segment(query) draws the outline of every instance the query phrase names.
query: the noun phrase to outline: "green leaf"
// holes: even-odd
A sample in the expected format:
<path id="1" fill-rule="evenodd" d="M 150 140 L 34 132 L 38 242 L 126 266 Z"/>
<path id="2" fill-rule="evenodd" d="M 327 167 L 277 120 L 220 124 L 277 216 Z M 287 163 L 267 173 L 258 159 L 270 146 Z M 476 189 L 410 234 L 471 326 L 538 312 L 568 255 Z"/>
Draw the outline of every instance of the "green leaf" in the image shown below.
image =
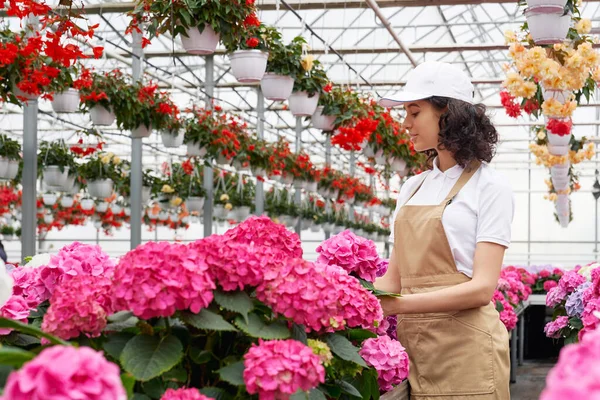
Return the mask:
<path id="1" fill-rule="evenodd" d="M 184 383 L 186 382 L 188 377 L 186 369 L 181 365 L 177 365 L 177 366 L 173 368 L 165 373 L 164 373 L 162 377 L 167 380 L 181 382 L 179 383 Z"/>
<path id="2" fill-rule="evenodd" d="M 126 345 L 135 335 L 127 333 L 118 333 L 109 336 L 107 341 L 104 343 L 103 348 L 107 354 L 114 358 L 115 360 L 119 360 L 120 357 L 123 350 Z"/>
<path id="3" fill-rule="evenodd" d="M 220 290 L 214 291 L 214 299 L 217 304 L 223 308 L 227 310 L 241 314 L 244 318 L 247 323 L 248 321 L 248 314 L 254 309 L 254 305 L 251 298 L 244 292 L 239 291 L 235 292 L 223 292 Z"/>
<path id="4" fill-rule="evenodd" d="M 580 330 L 583 328 L 583 324 L 581 320 L 577 317 L 573 317 L 569 319 L 569 325 L 575 329 L 576 330 Z"/>
<path id="5" fill-rule="evenodd" d="M 1 346 L 0 349 L 0 365 L 8 365 L 13 367 L 20 368 L 24 363 L 29 361 L 35 358 L 36 354 L 32 352 L 16 347 Z"/>
<path id="6" fill-rule="evenodd" d="M 9 335 L 5 336 L 6 343 L 17 347 L 24 348 L 33 345 L 40 345 L 40 340 L 36 337 L 20 333 L 16 331 L 12 331 Z"/>
<path id="7" fill-rule="evenodd" d="M 496 300 L 496 304 L 495 307 L 498 312 L 500 312 L 504 311 L 504 307 L 501 301 L 500 300 Z"/>
<path id="8" fill-rule="evenodd" d="M 144 394 L 136 393 L 134 393 L 133 398 L 130 400 L 151 400 L 151 398 Z"/>
<path id="9" fill-rule="evenodd" d="M 376 338 L 377 336 L 378 335 L 373 332 L 365 329 L 351 329 L 347 331 L 347 332 L 349 340 L 354 341 L 356 340 L 361 342 L 367 339 L 372 338 Z"/>
<path id="10" fill-rule="evenodd" d="M 344 360 L 353 362 L 363 367 L 367 367 L 366 363 L 358 353 L 359 349 L 352 344 L 348 339 L 338 334 L 329 334 L 326 338 L 328 344 L 332 352 L 339 357 Z"/>
<path id="11" fill-rule="evenodd" d="M 194 347 L 193 346 L 190 350 L 190 357 L 194 363 L 201 365 L 202 364 L 209 362 L 212 358 L 212 353 L 209 351 L 202 349 Z"/>
<path id="12" fill-rule="evenodd" d="M 70 343 L 63 340 L 52 335 L 48 334 L 44 332 L 40 329 L 33 326 L 24 324 L 10 319 L 4 318 L 0 318 L 0 328 L 10 328 L 26 334 L 28 334 L 39 338 L 42 337 L 47 339 L 53 344 L 70 345 Z"/>
<path id="13" fill-rule="evenodd" d="M 238 331 L 235 327 L 226 321 L 222 316 L 211 311 L 206 309 L 202 309 L 198 314 L 187 313 L 183 313 L 182 316 L 183 321 L 196 328 L 205 330 L 224 331 Z"/>
<path id="14" fill-rule="evenodd" d="M 241 330 L 252 337 L 266 339 L 286 339 L 291 337 L 290 332 L 286 325 L 283 322 L 279 321 L 274 322 L 268 325 L 262 320 L 262 318 L 255 314 L 249 314 L 248 323 L 240 316 L 236 317 L 235 321 L 235 325 Z"/>
<path id="15" fill-rule="evenodd" d="M 132 316 L 127 319 L 122 321 L 121 321 L 109 323 L 107 325 L 104 329 L 105 332 L 118 332 L 123 331 L 127 329 L 136 327 L 139 320 L 136 316 Z"/>
<path id="16" fill-rule="evenodd" d="M 14 369 L 13 367 L 6 365 L 0 365 L 0 387 L 4 387 L 6 384 L 7 379 L 10 374 Z"/>
<path id="17" fill-rule="evenodd" d="M 174 336 L 170 335 L 163 338 L 145 335 L 140 335 L 134 337 L 127 343 L 120 356 L 120 361 L 125 371 L 130 372 L 138 381 L 147 381 L 169 370 L 180 362 L 183 356 L 183 347 L 180 341 Z"/>
<path id="18" fill-rule="evenodd" d="M 185 23 L 187 26 L 191 26 L 192 22 L 192 18 L 188 11 L 186 9 L 182 9 L 180 13 L 183 18 Z"/>
<path id="19" fill-rule="evenodd" d="M 360 392 L 351 384 L 343 380 L 335 380 L 335 384 L 339 386 L 342 392 L 346 393 L 353 396 L 360 398 L 362 398 L 362 396 Z"/>
<path id="20" fill-rule="evenodd" d="M 309 393 L 309 400 L 327 400 L 327 399 L 324 393 L 319 390 L 320 389 L 314 388 L 316 389 L 312 389 Z"/>
<path id="21" fill-rule="evenodd" d="M 126 389 L 127 394 L 127 398 L 132 398 L 133 396 L 133 391 L 135 384 L 135 379 L 131 374 L 127 373 L 122 373 L 121 376 L 121 380 L 125 389 Z"/>
<path id="22" fill-rule="evenodd" d="M 219 375 L 222 380 L 227 382 L 235 386 L 244 385 L 244 381 L 243 376 L 244 366 L 243 361 L 239 361 L 218 370 Z"/>
<path id="23" fill-rule="evenodd" d="M 396 297 L 401 297 L 401 295 L 400 294 L 383 291 L 379 290 L 375 288 L 373 283 L 367 281 L 361 278 L 358 278 L 362 286 L 371 291 L 374 296 L 379 297 L 385 296 Z"/>
<path id="24" fill-rule="evenodd" d="M 309 393 L 302 391 L 303 390 L 298 390 L 297 392 L 290 396 L 290 400 L 309 400 Z"/>
<path id="25" fill-rule="evenodd" d="M 294 323 L 292 327 L 292 338 L 306 345 L 307 345 L 307 336 L 306 331 L 304 325 L 299 325 L 295 323 Z"/>
<path id="26" fill-rule="evenodd" d="M 223 389 L 215 387 L 205 387 L 201 389 L 200 388 L 200 393 L 208 397 L 212 398 L 216 400 L 220 400 L 224 397 L 226 393 Z"/>

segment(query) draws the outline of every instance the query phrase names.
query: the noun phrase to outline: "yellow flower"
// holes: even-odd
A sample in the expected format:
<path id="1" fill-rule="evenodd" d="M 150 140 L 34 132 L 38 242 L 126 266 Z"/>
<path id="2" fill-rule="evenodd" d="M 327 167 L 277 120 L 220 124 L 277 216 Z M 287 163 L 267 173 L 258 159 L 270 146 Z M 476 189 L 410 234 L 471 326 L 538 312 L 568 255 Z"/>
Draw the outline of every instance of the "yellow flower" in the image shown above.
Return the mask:
<path id="1" fill-rule="evenodd" d="M 116 165 L 119 165 L 121 163 L 121 159 L 117 156 L 115 156 L 112 161 L 114 161 L 112 162 Z"/>
<path id="2" fill-rule="evenodd" d="M 551 117 L 559 117 L 564 118 L 572 116 L 573 113 L 577 105 L 575 101 L 568 101 L 563 105 L 557 100 L 553 98 L 543 102 L 542 107 L 542 111 L 544 115 Z"/>
<path id="3" fill-rule="evenodd" d="M 173 207 L 177 207 L 181 204 L 183 200 L 179 197 L 174 197 L 176 198 L 171 199 L 170 203 Z"/>
<path id="4" fill-rule="evenodd" d="M 517 36 L 515 32 L 511 30 L 507 30 L 504 34 L 506 44 L 509 44 L 517 42 Z"/>
<path id="5" fill-rule="evenodd" d="M 224 207 L 226 210 L 230 211 L 233 207 L 231 203 L 227 203 Z"/>
<path id="6" fill-rule="evenodd" d="M 539 130 L 537 134 L 538 141 L 539 140 L 544 140 L 546 138 L 546 134 L 544 130 Z"/>
<path id="7" fill-rule="evenodd" d="M 227 201 L 229 200 L 229 196 L 226 194 L 222 194 L 220 197 L 220 201 Z"/>
<path id="8" fill-rule="evenodd" d="M 107 155 L 106 155 L 102 157 L 101 157 L 100 161 L 104 164 L 105 164 L 105 165 L 110 163 L 111 159 L 111 157 Z"/>
<path id="9" fill-rule="evenodd" d="M 162 186 L 161 192 L 166 193 L 173 193 L 175 190 L 170 186 L 166 184 Z"/>
<path id="10" fill-rule="evenodd" d="M 303 68 L 306 72 L 310 72 L 312 70 L 313 66 L 314 58 L 311 54 L 307 55 L 301 60 L 301 64 Z"/>
<path id="11" fill-rule="evenodd" d="M 581 35 L 582 34 L 586 34 L 590 32 L 592 27 L 591 21 L 588 19 L 582 19 L 576 23 L 575 28 L 577 32 Z"/>

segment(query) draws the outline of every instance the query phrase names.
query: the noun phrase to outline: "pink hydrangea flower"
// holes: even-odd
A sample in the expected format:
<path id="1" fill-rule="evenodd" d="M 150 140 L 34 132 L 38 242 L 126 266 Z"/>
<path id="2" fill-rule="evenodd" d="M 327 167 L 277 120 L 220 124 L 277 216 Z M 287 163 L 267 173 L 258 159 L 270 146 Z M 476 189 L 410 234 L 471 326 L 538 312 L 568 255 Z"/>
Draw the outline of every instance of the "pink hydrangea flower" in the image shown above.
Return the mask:
<path id="1" fill-rule="evenodd" d="M 546 305 L 549 307 L 554 307 L 564 302 L 568 294 L 560 285 L 552 288 L 548 291 L 546 298 Z"/>
<path id="2" fill-rule="evenodd" d="M 552 280 L 548 280 L 544 282 L 543 287 L 546 292 L 548 292 L 553 288 L 559 285 L 558 284 L 556 281 Z"/>
<path id="3" fill-rule="evenodd" d="M 387 271 L 389 267 L 389 260 L 387 259 L 380 258 L 377 265 L 377 269 L 376 276 L 379 277 L 384 276 Z"/>
<path id="4" fill-rule="evenodd" d="M 392 390 L 394 386 L 399 384 L 408 377 L 409 369 L 409 358 L 404 348 L 399 341 L 394 340 L 387 336 L 381 336 L 377 338 L 370 338 L 364 341 L 359 353 L 368 365 L 376 369 L 378 376 L 378 382 L 381 390 L 385 392 Z"/>
<path id="5" fill-rule="evenodd" d="M 318 355 L 314 354 L 311 348 L 298 341 L 291 340 L 279 340 L 267 341 L 259 340 L 259 345 L 253 345 L 244 356 L 244 370 L 243 375 L 248 393 L 253 394 L 258 394 L 261 400 L 271 400 L 287 398 L 299 390 L 307 391 L 325 382 L 325 370 Z"/>
<path id="6" fill-rule="evenodd" d="M 547 270 L 543 270 L 539 272 L 538 275 L 541 278 L 547 278 L 551 276 L 551 272 Z"/>
<path id="7" fill-rule="evenodd" d="M 204 256 L 200 254 L 192 247 L 164 242 L 149 242 L 139 246 L 122 257 L 114 273 L 113 286 L 113 299 L 116 311 L 127 310 L 131 311 L 140 318 L 147 319 L 160 316 L 165 317 L 172 316 L 176 310 L 183 310 L 190 309 L 193 313 L 197 313 L 210 304 L 213 298 L 213 291 L 216 286 L 208 271 L 208 266 L 204 260 Z"/>
<path id="8" fill-rule="evenodd" d="M 119 367 L 105 359 L 102 354 L 88 347 L 54 346 L 44 350 L 34 359 L 28 362 L 19 370 L 11 373 L 7 381 L 2 398 L 4 400 L 67 399 L 106 400 L 126 400 L 127 396 L 121 381 Z"/>
<path id="9" fill-rule="evenodd" d="M 40 277 L 41 270 L 37 268 L 21 267 L 13 269 L 10 273 L 14 282 L 13 291 L 13 295 L 21 296 L 25 299 L 31 308 L 36 308 L 37 306 L 51 297 L 51 293 L 43 282 Z"/>
<path id="10" fill-rule="evenodd" d="M 90 337 L 98 337 L 107 324 L 107 316 L 112 313 L 111 292 L 112 284 L 110 279 L 102 277 L 96 277 L 89 275 L 80 275 L 72 278 L 60 285 L 54 293 L 50 301 L 50 306 L 43 318 L 42 329 L 46 332 L 66 340 L 78 337 L 83 333 Z"/>
<path id="11" fill-rule="evenodd" d="M 253 243 L 258 246 L 264 246 L 272 248 L 276 252 L 280 252 L 287 258 L 301 258 L 303 253 L 299 236 L 294 233 L 289 231 L 285 226 L 275 223 L 265 216 L 252 216 L 234 228 L 227 231 L 224 236 L 228 239 L 243 243 Z"/>
<path id="12" fill-rule="evenodd" d="M 515 311 L 511 304 L 507 301 L 502 293 L 498 291 L 495 291 L 492 301 L 493 301 L 495 306 L 498 307 L 497 303 L 500 302 L 501 308 L 499 311 L 499 317 L 501 321 L 506 327 L 509 331 L 515 328 L 518 321 Z"/>
<path id="13" fill-rule="evenodd" d="M 101 276 L 110 277 L 115 269 L 116 264 L 107 254 L 103 252 L 100 246 L 96 245 L 83 244 L 79 242 L 73 242 L 60 250 L 57 254 L 52 256 L 50 260 L 49 266 L 54 266 L 63 270 L 65 274 L 70 276 L 81 275 Z"/>
<path id="14" fill-rule="evenodd" d="M 12 295 L 4 305 L 0 309 L 0 316 L 9 319 L 15 320 L 24 323 L 28 323 L 28 317 L 30 313 L 31 309 L 28 303 L 22 296 L 16 295 Z M 9 334 L 13 330 L 10 328 L 0 328 L 0 335 L 4 335 Z"/>
<path id="15" fill-rule="evenodd" d="M 600 323 L 600 318 L 597 316 L 600 312 L 600 298 L 592 297 L 587 302 L 581 317 L 583 328 L 579 334 L 580 339 L 588 333 L 595 330 L 599 327 Z"/>
<path id="16" fill-rule="evenodd" d="M 212 400 L 212 398 L 202 395 L 197 389 L 193 388 L 185 389 L 187 388 L 173 389 L 169 388 L 163 395 L 160 400 Z"/>
<path id="17" fill-rule="evenodd" d="M 551 338 L 560 339 L 560 330 L 568 326 L 568 317 L 564 316 L 559 316 L 557 319 L 546 324 L 544 331 L 547 337 Z"/>
<path id="18" fill-rule="evenodd" d="M 567 345 L 561 350 L 558 362 L 549 373 L 546 380 L 546 387 L 541 395 L 540 400 L 588 399 L 600 399 L 600 362 L 600 329 L 587 334 L 580 343 Z"/>
<path id="19" fill-rule="evenodd" d="M 578 287 L 582 284 L 586 282 L 585 277 L 579 274 L 575 271 L 571 270 L 564 273 L 559 282 L 559 287 L 567 294 L 571 293 Z"/>
<path id="20" fill-rule="evenodd" d="M 380 260 L 375 244 L 370 240 L 357 236 L 349 230 L 345 230 L 339 234 L 335 235 L 321 243 L 316 250 L 319 255 L 317 261 L 324 264 L 331 265 L 336 265 L 343 268 L 349 273 L 354 273 L 359 277 L 373 283 L 376 277 Z"/>

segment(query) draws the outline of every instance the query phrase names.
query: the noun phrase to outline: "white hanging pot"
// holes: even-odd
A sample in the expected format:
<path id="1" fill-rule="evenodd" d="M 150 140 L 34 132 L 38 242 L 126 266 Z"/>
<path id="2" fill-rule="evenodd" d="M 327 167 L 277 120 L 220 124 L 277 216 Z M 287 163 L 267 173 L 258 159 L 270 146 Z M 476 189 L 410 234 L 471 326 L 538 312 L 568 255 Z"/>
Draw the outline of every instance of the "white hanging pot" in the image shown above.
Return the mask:
<path id="1" fill-rule="evenodd" d="M 125 207 L 124 209 L 124 213 L 127 217 L 131 216 L 131 208 L 129 207 Z"/>
<path id="2" fill-rule="evenodd" d="M 181 35 L 182 44 L 187 53 L 197 55 L 208 55 L 213 54 L 219 42 L 220 38 L 219 34 L 215 32 L 210 25 L 205 24 L 201 33 L 199 27 L 194 27 L 186 30 L 185 35 Z"/>
<path id="3" fill-rule="evenodd" d="M 569 144 L 571 139 L 571 133 L 565 135 L 561 135 L 554 133 L 549 130 L 547 130 L 547 136 L 549 144 L 557 146 L 565 146 Z"/>
<path id="4" fill-rule="evenodd" d="M 46 185 L 54 187 L 61 187 L 65 185 L 68 178 L 69 167 L 64 167 L 62 172 L 59 166 L 46 166 L 43 171 L 43 180 Z"/>
<path id="5" fill-rule="evenodd" d="M 57 196 L 53 193 L 44 193 L 42 196 L 42 198 L 44 205 L 49 206 L 53 206 L 57 201 Z"/>
<path id="6" fill-rule="evenodd" d="M 7 169 L 6 174 L 6 179 L 11 180 L 15 179 L 18 174 L 19 168 L 19 161 L 13 160 L 9 160 Z"/>
<path id="7" fill-rule="evenodd" d="M 233 168 L 237 170 L 238 171 L 248 171 L 250 170 L 250 166 L 248 165 L 244 166 L 239 160 L 234 160 L 232 164 Z"/>
<path id="8" fill-rule="evenodd" d="M 397 172 L 403 172 L 405 169 L 407 164 L 405 160 L 397 158 L 394 158 L 390 165 L 391 170 Z"/>
<path id="9" fill-rule="evenodd" d="M 280 182 L 282 178 L 282 176 L 280 175 L 273 175 L 269 176 L 269 179 L 275 182 Z"/>
<path id="10" fill-rule="evenodd" d="M 215 205 L 213 209 L 213 217 L 216 218 L 223 218 L 227 215 L 227 211 L 225 209 L 223 205 Z"/>
<path id="11" fill-rule="evenodd" d="M 570 218 L 570 213 L 568 208 L 567 211 L 564 213 L 557 213 L 560 226 L 564 228 L 568 227 Z"/>
<path id="12" fill-rule="evenodd" d="M 241 222 L 245 220 L 249 216 L 251 212 L 251 208 L 247 206 L 242 206 L 235 209 L 235 219 Z"/>
<path id="13" fill-rule="evenodd" d="M 122 207 L 116 204 L 112 204 L 110 207 L 111 211 L 115 214 L 120 214 L 122 211 Z"/>
<path id="14" fill-rule="evenodd" d="M 265 169 L 258 167 L 252 167 L 251 170 L 252 174 L 256 177 L 260 177 L 263 178 L 267 176 Z"/>
<path id="15" fill-rule="evenodd" d="M 131 131 L 131 137 L 134 138 L 145 138 L 149 137 L 151 133 L 151 129 L 147 126 L 143 124 L 141 124 L 136 128 Z"/>
<path id="16" fill-rule="evenodd" d="M 565 212 L 565 211 L 569 212 L 569 196 L 565 194 L 561 194 L 557 196 L 556 204 L 556 208 L 559 214 Z"/>
<path id="17" fill-rule="evenodd" d="M 94 206 L 94 202 L 93 199 L 82 199 L 80 203 L 80 206 L 82 210 L 87 211 L 92 210 Z"/>
<path id="18" fill-rule="evenodd" d="M 78 194 L 80 192 L 81 188 L 81 186 L 79 184 L 75 183 L 72 188 L 70 192 L 68 192 L 72 195 Z"/>
<path id="19" fill-rule="evenodd" d="M 301 91 L 303 92 L 295 92 L 289 97 L 288 101 L 290 110 L 294 116 L 310 116 L 314 114 L 318 105 L 319 95 L 315 94 L 311 98 L 307 92 Z"/>
<path id="20" fill-rule="evenodd" d="M 311 118 L 312 125 L 317 129 L 320 129 L 324 131 L 333 131 L 334 127 L 334 123 L 336 119 L 336 116 L 324 115 L 323 112 L 324 106 L 318 106 Z"/>
<path id="21" fill-rule="evenodd" d="M 188 224 L 191 220 L 189 216 L 184 216 L 186 217 L 181 218 L 181 222 L 184 224 Z"/>
<path id="22" fill-rule="evenodd" d="M 169 218 L 169 213 L 165 211 L 160 211 L 158 215 L 158 219 L 163 222 L 168 220 Z"/>
<path id="23" fill-rule="evenodd" d="M 554 99 L 563 104 L 565 103 L 571 98 L 572 92 L 568 90 L 553 89 L 549 89 L 543 88 L 543 92 L 542 90 L 544 101 L 547 101 L 551 99 Z"/>
<path id="24" fill-rule="evenodd" d="M 282 183 L 287 185 L 291 185 L 292 184 L 294 180 L 293 176 L 289 175 L 287 175 L 282 177 Z"/>
<path id="25" fill-rule="evenodd" d="M 9 160 L 6 158 L 2 158 L 4 157 L 0 158 L 0 177 L 3 179 L 9 179 L 7 178 L 8 174 L 8 170 Z"/>
<path id="26" fill-rule="evenodd" d="M 313 193 L 317 192 L 318 184 L 317 182 L 308 182 L 306 185 L 306 190 Z"/>
<path id="27" fill-rule="evenodd" d="M 529 8 L 533 8 L 537 10 L 542 11 L 544 10 L 544 7 L 550 7 L 550 10 L 555 9 L 558 7 L 564 8 L 565 4 L 566 4 L 566 0 L 528 0 L 527 3 L 527 7 Z"/>
<path id="28" fill-rule="evenodd" d="M 190 156 L 194 156 L 203 157 L 206 155 L 207 151 L 206 147 L 200 147 L 200 143 L 187 143 L 187 155 Z"/>
<path id="29" fill-rule="evenodd" d="M 192 196 L 187 199 L 185 203 L 187 208 L 189 212 L 202 212 L 205 200 L 204 197 L 198 197 Z"/>
<path id="30" fill-rule="evenodd" d="M 569 161 L 568 163 L 563 164 L 559 164 L 555 165 L 550 168 L 551 174 L 551 176 L 556 177 L 564 177 L 568 176 L 570 165 Z"/>
<path id="31" fill-rule="evenodd" d="M 546 7 L 542 9 L 530 8 L 525 11 L 526 18 L 531 35 L 536 45 L 543 45 L 561 43 L 565 40 L 571 23 L 571 14 L 563 15 L 563 7 L 557 6 L 556 8 Z"/>
<path id="32" fill-rule="evenodd" d="M 147 203 L 150 199 L 151 194 L 151 190 L 152 188 L 147 186 L 143 186 L 142 189 L 142 203 Z"/>
<path id="33" fill-rule="evenodd" d="M 90 196 L 103 199 L 111 196 L 113 191 L 113 181 L 110 179 L 99 179 L 101 180 L 90 181 L 87 186 Z"/>
<path id="34" fill-rule="evenodd" d="M 77 112 L 79 107 L 80 101 L 79 91 L 70 87 L 68 90 L 62 93 L 58 93 L 54 94 L 54 98 L 51 103 L 53 110 L 57 113 L 72 113 Z"/>
<path id="35" fill-rule="evenodd" d="M 44 222 L 47 224 L 51 224 L 54 220 L 54 218 L 52 214 L 45 214 L 44 217 Z"/>
<path id="36" fill-rule="evenodd" d="M 568 154 L 570 147 L 571 146 L 565 145 L 558 146 L 550 144 L 548 146 L 549 153 L 553 155 L 559 156 L 563 156 Z"/>
<path id="37" fill-rule="evenodd" d="M 387 161 L 387 157 L 384 153 L 383 150 L 379 150 L 375 155 L 375 160 L 376 164 L 381 165 L 386 165 Z"/>
<path id="38" fill-rule="evenodd" d="M 69 208 L 73 206 L 74 202 L 74 198 L 71 196 L 62 196 L 60 202 L 61 207 L 65 208 Z"/>
<path id="39" fill-rule="evenodd" d="M 112 125 L 116 118 L 115 113 L 99 104 L 94 106 L 90 110 L 90 114 L 93 125 L 100 126 L 108 126 Z"/>
<path id="40" fill-rule="evenodd" d="M 161 136 L 162 140 L 164 146 L 168 148 L 175 148 L 179 147 L 183 144 L 184 138 L 184 132 L 183 130 L 179 130 L 176 134 L 173 134 L 173 132 L 162 132 Z"/>
<path id="41" fill-rule="evenodd" d="M 154 220 L 158 219 L 159 213 L 161 212 L 153 212 L 153 210 L 148 210 L 147 214 L 149 219 Z"/>
<path id="42" fill-rule="evenodd" d="M 96 206 L 96 212 L 99 213 L 103 213 L 107 212 L 109 205 L 109 203 L 105 201 L 100 201 Z"/>
<path id="43" fill-rule="evenodd" d="M 557 191 L 563 191 L 567 189 L 569 185 L 570 181 L 570 177 L 568 176 L 551 176 L 551 180 L 554 188 Z"/>
<path id="44" fill-rule="evenodd" d="M 12 88 L 12 90 L 15 96 L 23 98 L 30 101 L 37 100 L 39 96 L 34 94 L 29 94 L 24 92 L 20 89 L 19 89 L 17 85 L 13 83 Z"/>
<path id="45" fill-rule="evenodd" d="M 73 191 L 75 184 L 76 175 L 68 175 L 68 176 L 64 184 L 63 186 L 62 184 L 61 191 L 64 192 L 69 193 Z"/>
<path id="46" fill-rule="evenodd" d="M 314 224 L 310 227 L 310 231 L 314 233 L 316 233 L 320 232 L 321 228 L 319 225 Z"/>
<path id="47" fill-rule="evenodd" d="M 336 234 L 338 234 L 344 231 L 345 229 L 345 227 L 340 225 L 335 225 L 334 232 Z"/>
<path id="48" fill-rule="evenodd" d="M 261 89 L 265 98 L 272 101 L 283 101 L 288 99 L 292 93 L 294 84 L 294 80 L 291 76 L 274 74 L 275 73 L 266 73 L 261 80 Z"/>
<path id="49" fill-rule="evenodd" d="M 375 156 L 375 152 L 373 148 L 369 145 L 368 144 L 363 147 L 363 153 L 365 157 L 370 158 L 371 158 Z"/>
<path id="50" fill-rule="evenodd" d="M 231 66 L 231 71 L 234 76 L 239 82 L 247 83 L 260 82 L 265 73 L 269 54 L 260 50 L 238 50 L 229 55 Z"/>
<path id="51" fill-rule="evenodd" d="M 223 154 L 219 153 L 217 156 L 216 161 L 216 163 L 223 166 L 230 165 L 231 161 L 225 156 Z"/>
<path id="52" fill-rule="evenodd" d="M 99 230 L 100 229 L 102 228 L 102 222 L 98 220 L 96 222 L 95 220 L 93 224 L 95 228 Z"/>

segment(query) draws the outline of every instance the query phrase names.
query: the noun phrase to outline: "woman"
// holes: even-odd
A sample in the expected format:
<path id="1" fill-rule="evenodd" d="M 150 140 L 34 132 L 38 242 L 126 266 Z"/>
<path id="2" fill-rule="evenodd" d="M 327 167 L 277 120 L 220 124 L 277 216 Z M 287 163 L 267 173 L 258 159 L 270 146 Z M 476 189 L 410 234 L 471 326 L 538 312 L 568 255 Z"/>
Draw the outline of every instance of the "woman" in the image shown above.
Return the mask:
<path id="1" fill-rule="evenodd" d="M 472 400 L 509 400 L 509 335 L 491 301 L 497 283 L 505 251 L 509 245 L 514 204 L 513 194 L 507 179 L 488 166 L 495 152 L 498 134 L 485 113 L 485 105 L 473 105 L 473 87 L 468 76 L 451 64 L 428 62 L 419 65 L 410 75 L 400 99 L 383 99 L 379 102 L 386 107 L 403 104 L 406 111 L 404 123 L 416 150 L 429 156 L 431 169 L 410 179 L 404 184 L 398 197 L 391 239 L 394 244 L 388 272 L 375 282 L 378 289 L 403 294 L 398 298 L 387 297 L 381 300 L 385 315 L 398 315 L 398 336 L 411 360 L 409 381 L 412 399 L 421 400 L 467 399 Z"/>

